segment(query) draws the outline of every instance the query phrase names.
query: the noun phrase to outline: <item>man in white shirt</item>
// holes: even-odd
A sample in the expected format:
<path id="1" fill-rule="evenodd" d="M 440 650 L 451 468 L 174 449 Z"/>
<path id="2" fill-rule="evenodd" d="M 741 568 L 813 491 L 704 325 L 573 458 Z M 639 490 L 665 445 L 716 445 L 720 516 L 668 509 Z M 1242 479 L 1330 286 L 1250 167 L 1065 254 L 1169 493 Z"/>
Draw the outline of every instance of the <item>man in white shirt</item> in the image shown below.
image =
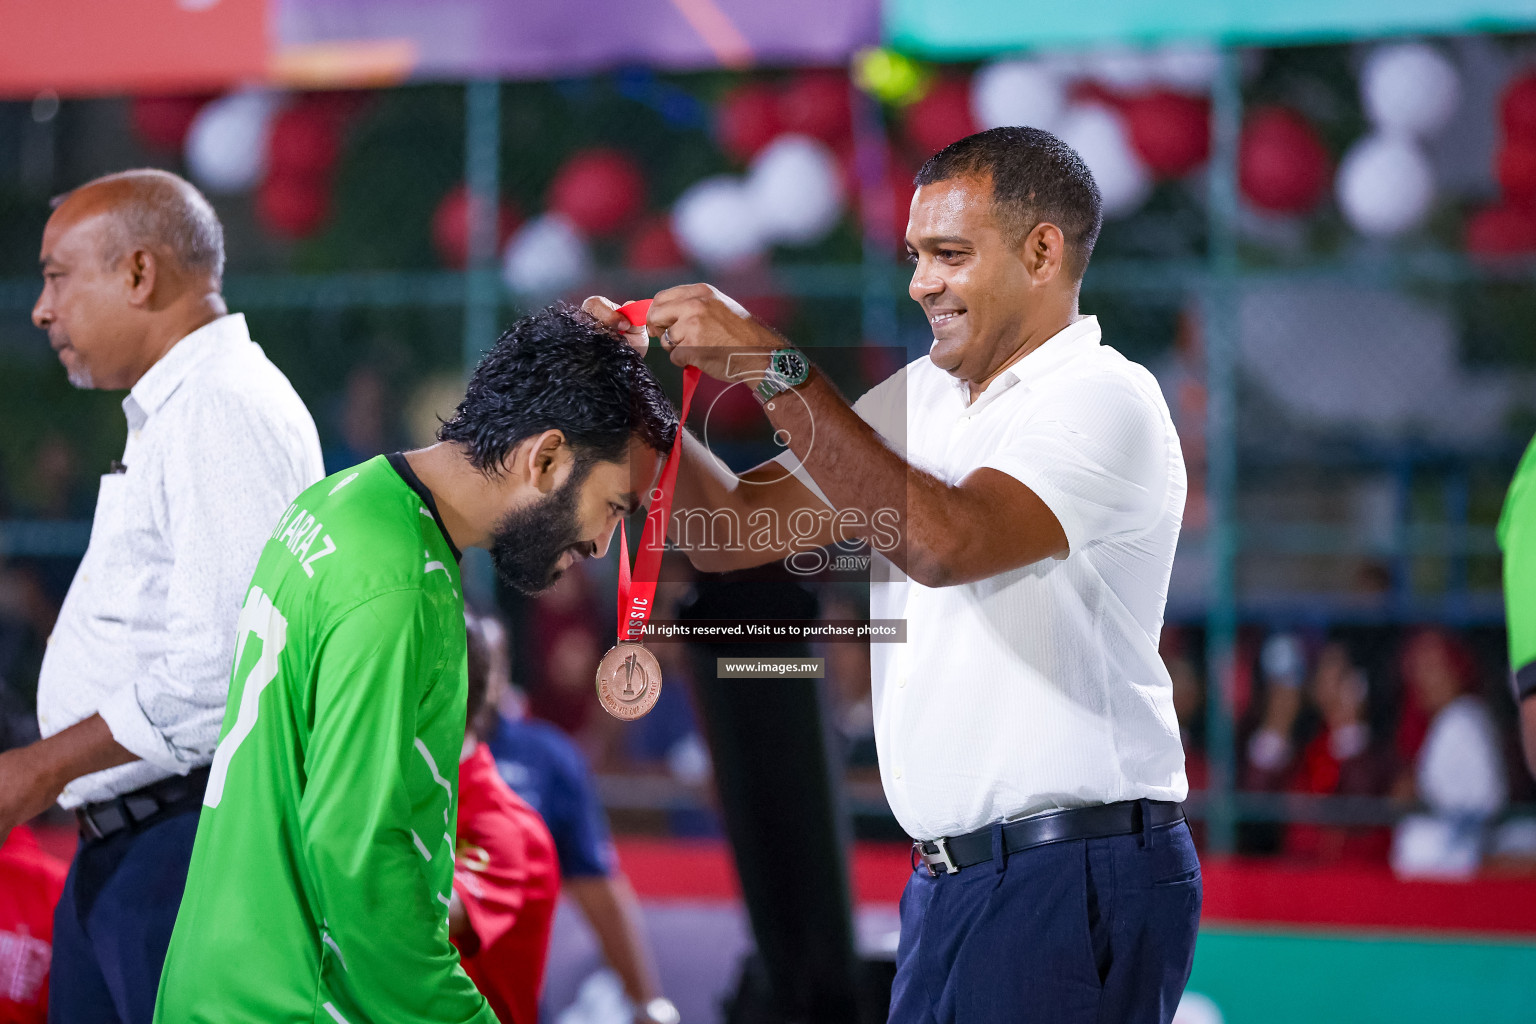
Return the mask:
<path id="1" fill-rule="evenodd" d="M 731 519 L 741 544 L 710 547 L 722 531 L 682 542 L 695 566 L 712 572 L 748 567 L 842 540 L 867 540 L 875 550 L 870 616 L 907 620 L 907 643 L 871 645 L 876 740 L 884 788 L 895 816 L 914 840 L 914 872 L 904 893 L 892 1022 L 1169 1022 L 1190 971 L 1201 898 L 1200 870 L 1180 804 L 1188 792 L 1170 679 L 1156 650 L 1186 490 L 1183 460 L 1166 404 L 1151 374 L 1101 343 L 1098 321 L 1078 314 L 1077 292 L 1101 223 L 1099 192 L 1080 156 L 1047 132 L 1003 127 L 963 139 L 932 158 L 917 176 L 906 239 L 915 268 L 909 291 L 928 316 L 934 339 L 928 354 L 849 405 L 807 358 L 706 284 L 658 294 L 647 323 L 673 361 L 724 379 L 749 377 L 791 452 L 738 477 L 689 437 L 677 496 L 678 520 L 695 508 Z M 629 326 L 605 299 L 586 306 L 615 329 Z"/>
<path id="2" fill-rule="evenodd" d="M 1508 799 L 1508 782 L 1501 738 L 1485 703 L 1471 692 L 1477 681 L 1474 657 L 1455 636 L 1441 629 L 1427 628 L 1413 632 L 1402 654 L 1403 677 L 1431 719 L 1414 764 L 1415 794 L 1429 812 L 1405 816 L 1395 828 L 1390 858 L 1393 871 L 1401 877 L 1466 878 L 1475 874 L 1481 864 L 1491 822 L 1503 811 Z"/>
<path id="3" fill-rule="evenodd" d="M 55 920 L 50 1019 L 148 1024 L 169 937 L 183 889 L 205 781 L 222 722 L 239 607 L 262 543 L 291 498 L 323 475 L 318 439 L 311 417 L 285 377 L 250 339 L 243 316 L 229 313 L 220 292 L 224 257 L 222 226 L 207 200 L 187 182 L 163 171 L 139 170 L 99 178 L 57 200 L 42 241 L 43 290 L 32 312 L 76 387 L 130 391 L 122 403 L 129 429 L 123 457 L 101 481 L 90 544 L 61 610 L 38 680 L 38 714 L 43 740 L 0 755 L 0 835 L 57 802 L 76 811 L 82 837 Z"/>

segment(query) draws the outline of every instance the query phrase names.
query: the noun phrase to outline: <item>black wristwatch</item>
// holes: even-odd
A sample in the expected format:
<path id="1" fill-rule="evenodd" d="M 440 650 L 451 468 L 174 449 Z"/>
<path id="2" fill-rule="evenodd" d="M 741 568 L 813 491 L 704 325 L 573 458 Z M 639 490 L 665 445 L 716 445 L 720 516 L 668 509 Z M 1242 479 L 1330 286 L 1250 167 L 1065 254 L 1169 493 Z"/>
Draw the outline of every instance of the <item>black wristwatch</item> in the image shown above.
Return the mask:
<path id="1" fill-rule="evenodd" d="M 803 353 L 791 346 L 772 351 L 769 355 L 769 366 L 763 377 L 756 386 L 754 391 L 760 402 L 767 402 L 777 395 L 803 383 L 809 378 L 810 363 Z"/>

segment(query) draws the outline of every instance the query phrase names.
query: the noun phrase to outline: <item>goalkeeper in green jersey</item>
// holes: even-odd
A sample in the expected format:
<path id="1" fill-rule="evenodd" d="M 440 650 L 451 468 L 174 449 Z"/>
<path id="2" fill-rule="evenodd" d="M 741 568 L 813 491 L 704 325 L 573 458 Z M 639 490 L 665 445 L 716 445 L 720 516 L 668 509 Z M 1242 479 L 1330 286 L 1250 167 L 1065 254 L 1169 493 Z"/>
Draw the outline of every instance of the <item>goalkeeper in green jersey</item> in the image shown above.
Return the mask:
<path id="1" fill-rule="evenodd" d="M 529 593 L 544 589 L 578 558 L 602 555 L 618 522 L 651 488 L 677 428 L 677 416 L 635 350 L 582 313 L 555 308 L 518 322 L 476 368 L 460 406 L 431 448 L 373 459 L 312 486 L 293 502 L 266 542 L 240 612 L 227 712 L 211 771 L 185 891 L 160 983 L 155 1019 L 157 1024 L 495 1022 L 494 1015 L 460 966 L 449 940 L 458 764 L 465 733 L 466 683 L 465 629 L 458 561 L 463 546 L 487 547 L 503 580 Z"/>
<path id="2" fill-rule="evenodd" d="M 1522 737 L 1527 766 L 1536 774 L 1536 438 L 1523 455 L 1509 489 L 1498 525 L 1498 537 L 1503 556 L 1503 579 L 1510 660 L 1516 698 L 1519 705 Z"/>

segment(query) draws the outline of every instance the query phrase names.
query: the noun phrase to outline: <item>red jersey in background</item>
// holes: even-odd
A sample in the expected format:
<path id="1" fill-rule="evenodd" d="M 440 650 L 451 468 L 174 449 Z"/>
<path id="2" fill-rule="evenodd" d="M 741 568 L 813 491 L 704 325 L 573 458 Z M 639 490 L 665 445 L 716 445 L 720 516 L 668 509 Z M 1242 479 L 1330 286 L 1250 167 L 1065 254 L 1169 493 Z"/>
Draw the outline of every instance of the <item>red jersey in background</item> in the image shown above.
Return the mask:
<path id="1" fill-rule="evenodd" d="M 467 912 L 473 935 L 458 942 L 465 969 L 503 1024 L 536 1024 L 551 927 L 559 891 L 559 870 L 553 841 L 543 820 L 501 779 L 488 747 L 481 742 L 460 765 L 456 861 L 454 887 Z"/>
<path id="2" fill-rule="evenodd" d="M 68 866 L 42 850 L 28 827 L 20 826 L 12 830 L 0 850 L 0 1024 L 43 1024 L 47 1018 L 47 993 L 54 911 L 64 885 Z"/>

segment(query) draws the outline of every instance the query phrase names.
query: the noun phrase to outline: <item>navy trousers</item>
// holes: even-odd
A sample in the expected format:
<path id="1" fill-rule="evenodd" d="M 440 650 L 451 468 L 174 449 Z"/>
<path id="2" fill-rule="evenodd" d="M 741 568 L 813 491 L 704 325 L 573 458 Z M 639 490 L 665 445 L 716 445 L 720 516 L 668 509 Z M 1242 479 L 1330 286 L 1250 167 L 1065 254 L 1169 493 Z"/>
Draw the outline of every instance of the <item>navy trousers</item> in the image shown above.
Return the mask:
<path id="1" fill-rule="evenodd" d="M 1180 822 L 1132 835 L 1044 845 L 1006 856 L 994 825 L 994 860 L 933 879 L 921 865 L 910 878 L 901 901 L 901 929 L 889 1022 L 901 1024 L 1169 1024 L 1190 974 L 1202 899 L 1200 868 L 1188 827 Z"/>
<path id="2" fill-rule="evenodd" d="M 195 807 L 146 824 L 141 830 L 127 829 L 100 840 L 80 842 L 55 914 L 49 1000 L 49 1024 L 151 1024 L 162 967 L 184 889 L 199 816 Z"/>

